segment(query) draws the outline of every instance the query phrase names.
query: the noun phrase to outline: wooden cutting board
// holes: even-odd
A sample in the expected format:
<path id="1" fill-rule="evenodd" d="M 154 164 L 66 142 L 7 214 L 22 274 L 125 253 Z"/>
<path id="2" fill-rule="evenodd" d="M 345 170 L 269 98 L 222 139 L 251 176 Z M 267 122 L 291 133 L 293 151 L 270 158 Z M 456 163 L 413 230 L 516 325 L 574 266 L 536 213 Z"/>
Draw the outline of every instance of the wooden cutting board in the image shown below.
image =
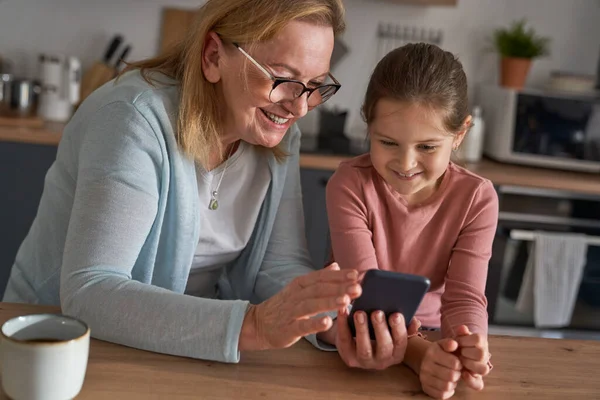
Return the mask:
<path id="1" fill-rule="evenodd" d="M 159 53 L 163 53 L 168 48 L 184 39 L 187 33 L 192 27 L 193 23 L 198 11 L 197 9 L 183 9 L 179 8 L 163 7 L 159 48 Z M 332 69 L 349 51 L 348 46 L 343 43 L 340 39 L 336 39 L 334 50 L 332 57 L 331 65 Z"/>
<path id="2" fill-rule="evenodd" d="M 185 9 L 166 7 L 163 8 L 160 38 L 159 49 L 159 53 L 162 53 L 171 46 L 179 42 L 184 39 L 187 33 L 192 26 L 195 17 L 198 9 Z"/>

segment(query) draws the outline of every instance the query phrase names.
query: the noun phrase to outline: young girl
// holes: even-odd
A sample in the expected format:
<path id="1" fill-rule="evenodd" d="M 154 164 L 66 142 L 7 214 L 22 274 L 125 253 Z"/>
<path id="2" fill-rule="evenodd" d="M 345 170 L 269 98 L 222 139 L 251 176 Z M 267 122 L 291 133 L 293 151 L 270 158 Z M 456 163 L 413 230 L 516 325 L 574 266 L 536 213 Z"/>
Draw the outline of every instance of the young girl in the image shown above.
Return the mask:
<path id="1" fill-rule="evenodd" d="M 341 164 L 329 182 L 327 189 L 327 206 L 334 259 L 341 267 L 363 271 L 373 268 L 422 275 L 430 279 L 432 285 L 415 316 L 426 328 L 441 328 L 442 339 L 433 343 L 420 336 L 410 335 L 403 361 L 418 374 L 425 392 L 435 398 L 450 398 L 460 377 L 471 387 L 478 390 L 484 388 L 482 379 L 490 370 L 487 340 L 487 301 L 484 293 L 489 259 L 498 218 L 498 199 L 492 183 L 450 162 L 452 153 L 457 150 L 471 124 L 468 106 L 466 77 L 460 62 L 450 53 L 428 44 L 409 44 L 391 52 L 382 59 L 373 72 L 362 109 L 371 143 L 370 152 Z M 366 323 L 365 316 L 356 315 L 355 324 Z"/>

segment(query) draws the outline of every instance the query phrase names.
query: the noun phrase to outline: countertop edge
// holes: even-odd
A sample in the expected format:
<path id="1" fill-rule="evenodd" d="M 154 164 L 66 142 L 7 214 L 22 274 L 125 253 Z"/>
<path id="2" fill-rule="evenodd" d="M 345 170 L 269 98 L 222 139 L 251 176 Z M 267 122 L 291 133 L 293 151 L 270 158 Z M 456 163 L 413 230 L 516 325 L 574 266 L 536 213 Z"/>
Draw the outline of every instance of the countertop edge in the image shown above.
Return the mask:
<path id="1" fill-rule="evenodd" d="M 465 168 L 489 180 L 496 186 L 516 186 L 573 192 L 600 196 L 600 175 L 595 174 L 516 165 L 502 163 L 484 158 L 481 162 L 474 164 L 467 164 Z M 57 123 L 47 123 L 41 128 L 36 128 L 0 126 L 0 142 L 7 142 L 57 146 L 61 139 L 63 129 L 65 124 Z M 335 171 L 341 162 L 352 158 L 352 156 L 347 156 L 301 152 L 300 157 L 300 167 L 304 168 L 328 171 Z"/>

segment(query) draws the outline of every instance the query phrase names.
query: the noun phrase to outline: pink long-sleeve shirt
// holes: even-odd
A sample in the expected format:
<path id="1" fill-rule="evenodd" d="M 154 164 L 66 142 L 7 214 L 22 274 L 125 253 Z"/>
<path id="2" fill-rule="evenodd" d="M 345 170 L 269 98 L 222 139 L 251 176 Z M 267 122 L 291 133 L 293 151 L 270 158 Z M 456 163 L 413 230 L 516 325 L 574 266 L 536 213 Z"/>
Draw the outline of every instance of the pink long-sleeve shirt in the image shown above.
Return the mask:
<path id="1" fill-rule="evenodd" d="M 443 337 L 453 337 L 456 327 L 465 324 L 474 333 L 487 334 L 488 320 L 485 288 L 489 261 L 498 218 L 498 197 L 491 182 L 450 162 L 436 193 L 419 206 L 408 206 L 405 200 L 387 184 L 374 168 L 369 155 L 365 154 L 341 164 L 327 185 L 327 207 L 334 260 L 343 268 L 365 270 L 376 268 L 425 276 L 430 279 L 431 285 L 415 316 L 427 327 L 441 327 Z"/>

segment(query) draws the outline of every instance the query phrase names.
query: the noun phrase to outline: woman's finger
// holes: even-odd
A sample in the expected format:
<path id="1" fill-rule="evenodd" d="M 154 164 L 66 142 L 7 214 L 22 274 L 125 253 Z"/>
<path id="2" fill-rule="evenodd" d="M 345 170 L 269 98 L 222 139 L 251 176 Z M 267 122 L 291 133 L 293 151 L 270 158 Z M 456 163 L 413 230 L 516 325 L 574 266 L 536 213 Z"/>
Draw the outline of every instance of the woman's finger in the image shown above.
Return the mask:
<path id="1" fill-rule="evenodd" d="M 340 351 L 340 346 L 343 346 L 345 350 L 349 351 L 353 347 L 354 341 L 348 323 L 348 315 L 346 311 L 342 313 L 338 313 L 337 322 L 337 332 L 336 347 L 338 347 L 338 351 Z"/>
<path id="2" fill-rule="evenodd" d="M 345 295 L 349 295 L 350 299 L 354 299 L 360 296 L 362 292 L 361 286 L 357 283 L 347 282 L 322 282 L 301 289 L 295 290 L 290 293 L 288 298 L 290 302 L 299 302 L 308 299 L 332 297 L 339 297 Z"/>
<path id="3" fill-rule="evenodd" d="M 358 278 L 357 278 L 359 283 L 362 283 L 363 280 L 365 275 L 368 270 L 364 271 L 359 271 L 358 274 Z"/>
<path id="4" fill-rule="evenodd" d="M 358 272 L 355 270 L 341 270 L 328 267 L 328 268 L 319 270 L 311 273 L 300 276 L 294 279 L 290 285 L 299 287 L 300 288 L 306 288 L 318 283 L 329 282 L 340 282 L 338 283 L 347 282 L 358 282 Z"/>
<path id="5" fill-rule="evenodd" d="M 308 335 L 326 331 L 331 328 L 333 322 L 330 316 L 325 316 L 320 316 L 322 317 L 301 319 L 294 322 L 289 330 L 289 335 L 294 338 L 299 337 L 297 338 L 303 337 Z"/>
<path id="6" fill-rule="evenodd" d="M 332 262 L 327 266 L 323 269 L 336 270 L 340 270 L 339 264 L 336 262 Z"/>
<path id="7" fill-rule="evenodd" d="M 298 320 L 279 329 L 275 332 L 271 330 L 265 339 L 267 346 L 266 348 L 285 348 L 291 346 L 303 337 L 311 334 L 315 334 L 329 330 L 332 325 L 332 321 L 330 317 L 327 316 L 321 317 Z"/>
<path id="8" fill-rule="evenodd" d="M 314 316 L 320 313 L 332 311 L 336 311 L 349 305 L 351 301 L 350 297 L 346 295 L 342 296 L 336 296 L 324 298 L 316 298 L 304 299 L 301 301 L 290 302 L 291 309 L 285 314 L 292 319 L 301 319 Z"/>

